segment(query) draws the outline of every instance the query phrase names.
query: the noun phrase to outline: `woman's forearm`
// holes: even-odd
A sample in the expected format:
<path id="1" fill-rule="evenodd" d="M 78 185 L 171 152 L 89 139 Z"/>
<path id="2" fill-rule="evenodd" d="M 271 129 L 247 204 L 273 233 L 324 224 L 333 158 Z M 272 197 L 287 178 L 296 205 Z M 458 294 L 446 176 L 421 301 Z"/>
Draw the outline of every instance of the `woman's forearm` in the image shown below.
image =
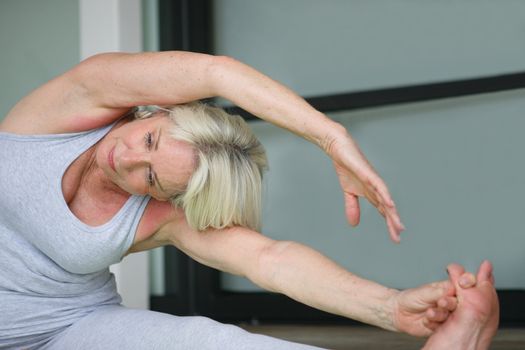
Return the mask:
<path id="1" fill-rule="evenodd" d="M 350 318 L 390 330 L 395 330 L 393 323 L 394 304 L 393 300 L 400 292 L 385 287 L 352 274 L 328 258 L 313 249 L 299 243 L 287 241 L 276 241 L 254 231 L 239 226 L 220 230 L 209 230 L 202 232 L 197 232 L 187 226 L 184 216 L 180 213 L 180 218 L 164 226 L 162 230 L 172 243 L 194 259 L 208 266 L 227 272 L 243 276 L 265 289 L 284 294 L 300 302 L 324 311 Z"/>
<path id="2" fill-rule="evenodd" d="M 347 133 L 344 128 L 313 108 L 302 98 L 288 88 L 245 64 L 228 57 L 178 51 L 166 51 L 133 54 L 119 53 L 101 54 L 88 59 L 79 65 L 83 83 L 90 92 L 89 96 L 94 104 L 108 108 L 121 108 L 147 104 L 155 104 L 164 105 L 186 103 L 194 100 L 217 96 L 227 99 L 258 117 L 291 131 L 326 149 L 327 145 L 340 134 Z"/>
<path id="3" fill-rule="evenodd" d="M 280 83 L 259 72 L 251 67 L 228 57 L 216 57 L 211 70 L 214 94 L 226 98 L 247 111 L 258 117 L 278 126 L 286 129 L 316 144 L 325 150 L 329 149 L 329 144 L 339 136 L 346 135 L 346 131 L 343 127 L 312 107 L 301 97 L 291 90 Z"/>
<path id="4" fill-rule="evenodd" d="M 248 275 L 254 282 L 267 289 L 285 294 L 296 300 L 321 310 L 353 319 L 389 330 L 395 330 L 393 322 L 393 298 L 398 291 L 361 278 L 352 274 L 320 253 L 304 245 L 293 242 L 276 242 L 260 255 L 259 268 L 256 273 Z"/>

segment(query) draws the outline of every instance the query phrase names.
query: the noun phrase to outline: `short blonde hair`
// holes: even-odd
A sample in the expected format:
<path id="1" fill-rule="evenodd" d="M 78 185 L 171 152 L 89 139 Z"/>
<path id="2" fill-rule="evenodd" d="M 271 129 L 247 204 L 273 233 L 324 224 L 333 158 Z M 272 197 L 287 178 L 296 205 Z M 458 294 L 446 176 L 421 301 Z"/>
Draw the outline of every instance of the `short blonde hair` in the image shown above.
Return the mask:
<path id="1" fill-rule="evenodd" d="M 261 229 L 262 195 L 262 176 L 268 165 L 265 149 L 243 118 L 237 115 L 230 115 L 220 108 L 194 102 L 160 109 L 166 111 L 173 124 L 170 133 L 174 139 L 186 142 L 192 146 L 196 154 L 197 165 L 184 191 L 173 196 L 170 200 L 172 204 L 184 210 L 189 226 L 200 231 L 210 228 L 221 228 L 238 225 L 257 230 Z"/>

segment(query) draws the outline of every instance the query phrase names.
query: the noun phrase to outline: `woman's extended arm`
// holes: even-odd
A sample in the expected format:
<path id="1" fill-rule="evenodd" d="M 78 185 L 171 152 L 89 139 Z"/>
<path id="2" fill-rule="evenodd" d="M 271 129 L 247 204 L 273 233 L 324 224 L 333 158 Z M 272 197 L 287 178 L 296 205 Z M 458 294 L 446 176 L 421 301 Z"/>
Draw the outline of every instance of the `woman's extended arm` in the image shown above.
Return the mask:
<path id="1" fill-rule="evenodd" d="M 178 104 L 213 96 L 223 97 L 259 117 L 305 138 L 321 147 L 333 160 L 344 194 L 347 218 L 350 224 L 357 225 L 360 217 L 358 196 L 364 196 L 375 206 L 386 219 L 391 238 L 397 242 L 403 227 L 386 185 L 370 165 L 346 130 L 340 125 L 313 108 L 302 98 L 284 86 L 252 68 L 229 57 L 175 51 L 131 54 L 123 53 L 110 53 L 97 55 L 87 59 L 71 70 L 47 83 L 20 101 L 10 112 L 0 127 L 4 130 L 25 133 L 52 133 L 78 131 L 99 127 L 119 119 L 130 107 L 153 104 L 162 105 Z"/>
<path id="2" fill-rule="evenodd" d="M 437 307 L 438 300 L 443 299 L 451 306 L 453 301 L 447 299 L 449 284 L 441 283 L 424 286 L 417 289 L 401 292 L 361 278 L 349 272 L 318 252 L 299 243 L 273 240 L 253 231 L 239 227 L 201 232 L 190 230 L 180 212 L 178 219 L 164 227 L 158 237 L 162 236 L 197 261 L 220 270 L 247 277 L 259 286 L 268 290 L 285 294 L 296 300 L 321 310 L 340 315 L 387 329 L 401 331 L 418 336 L 428 335 L 432 332 L 427 326 L 428 322 L 440 321 L 447 317 L 439 310 L 434 319 L 428 319 L 426 312 Z"/>

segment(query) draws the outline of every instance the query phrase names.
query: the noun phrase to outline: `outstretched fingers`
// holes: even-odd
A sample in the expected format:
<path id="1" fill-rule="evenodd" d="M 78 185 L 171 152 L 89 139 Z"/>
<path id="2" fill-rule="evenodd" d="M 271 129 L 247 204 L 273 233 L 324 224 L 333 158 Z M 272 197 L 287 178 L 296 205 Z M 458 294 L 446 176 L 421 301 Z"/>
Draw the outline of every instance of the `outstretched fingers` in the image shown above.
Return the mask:
<path id="1" fill-rule="evenodd" d="M 405 228 L 401 221 L 394 202 L 385 183 L 378 177 L 373 177 L 367 181 L 367 187 L 365 190 L 365 195 L 370 202 L 374 205 L 385 219 L 386 221 L 390 237 L 394 242 L 399 243 L 400 241 L 400 234 Z"/>
<path id="2" fill-rule="evenodd" d="M 348 221 L 350 225 L 355 226 L 359 225 L 360 219 L 360 208 L 359 199 L 357 195 L 350 193 L 344 193 L 345 205 L 345 213 Z"/>
<path id="3" fill-rule="evenodd" d="M 386 185 L 368 164 L 345 164 L 334 160 L 334 166 L 339 179 L 340 184 L 344 194 L 345 208 L 345 214 L 350 225 L 355 226 L 359 224 L 360 218 L 360 210 L 359 197 L 365 197 L 380 213 L 385 218 L 391 239 L 395 242 L 400 242 L 400 234 L 404 227 L 398 214 L 394 202 L 391 197 Z"/>
<path id="4" fill-rule="evenodd" d="M 387 208 L 386 212 L 387 212 L 386 218 L 387 224 L 391 238 L 394 242 L 398 243 L 400 242 L 400 238 L 401 232 L 406 229 L 405 228 L 403 224 L 401 223 L 400 218 L 395 207 Z"/>

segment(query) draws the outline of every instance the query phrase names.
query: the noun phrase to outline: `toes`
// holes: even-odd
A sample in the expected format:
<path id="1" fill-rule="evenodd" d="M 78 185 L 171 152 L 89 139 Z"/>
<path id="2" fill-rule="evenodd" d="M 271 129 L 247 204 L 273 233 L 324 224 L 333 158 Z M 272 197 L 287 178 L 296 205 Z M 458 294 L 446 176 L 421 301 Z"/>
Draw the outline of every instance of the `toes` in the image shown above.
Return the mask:
<path id="1" fill-rule="evenodd" d="M 449 275 L 450 278 L 455 285 L 457 281 L 458 281 L 460 277 L 465 271 L 465 269 L 461 265 L 453 263 L 454 264 L 449 264 L 447 267 L 447 271 Z"/>
<path id="2" fill-rule="evenodd" d="M 456 264 L 450 264 L 447 268 L 448 273 L 451 281 L 454 285 L 459 286 L 464 289 L 470 288 L 476 285 L 477 280 L 475 276 L 470 273 L 466 272 L 462 265 Z M 489 271 L 485 269 L 482 271 L 486 272 Z"/>
<path id="3" fill-rule="evenodd" d="M 485 282 L 487 281 L 493 284 L 494 282 L 493 271 L 493 267 L 490 261 L 486 260 L 484 261 L 483 261 L 478 270 L 477 277 L 480 283 L 481 282 Z"/>
<path id="4" fill-rule="evenodd" d="M 493 275 L 492 273 L 489 279 L 490 283 L 493 285 L 495 285 L 495 279 Z"/>
<path id="5" fill-rule="evenodd" d="M 476 277 L 471 273 L 467 272 L 467 273 L 462 274 L 460 278 L 459 279 L 458 283 L 463 289 L 467 289 L 472 287 L 476 285 Z"/>

